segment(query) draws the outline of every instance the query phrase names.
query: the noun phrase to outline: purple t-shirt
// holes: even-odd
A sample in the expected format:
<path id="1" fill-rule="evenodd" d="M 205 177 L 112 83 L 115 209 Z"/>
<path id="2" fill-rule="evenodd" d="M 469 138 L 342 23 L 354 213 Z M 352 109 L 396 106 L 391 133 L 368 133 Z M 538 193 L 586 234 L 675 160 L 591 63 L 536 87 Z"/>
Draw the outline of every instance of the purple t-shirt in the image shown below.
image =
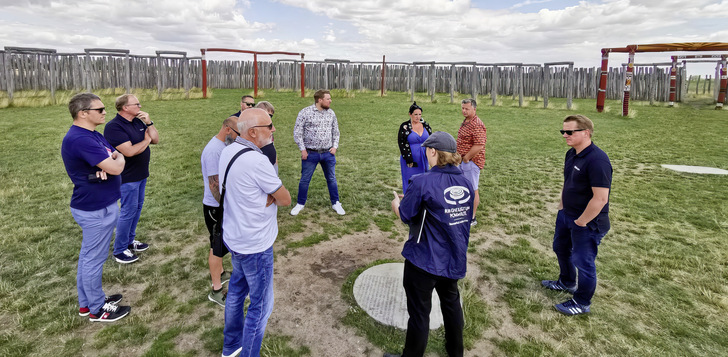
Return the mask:
<path id="1" fill-rule="evenodd" d="M 109 157 L 115 150 L 99 132 L 88 130 L 73 124 L 63 139 L 61 151 L 63 161 L 68 175 L 74 185 L 73 193 L 70 204 L 71 208 L 87 211 L 93 211 L 101 209 L 117 201 L 120 197 L 121 176 L 115 175 L 108 175 L 107 180 L 96 182 L 89 182 L 89 175 L 101 170 L 97 165 Z"/>

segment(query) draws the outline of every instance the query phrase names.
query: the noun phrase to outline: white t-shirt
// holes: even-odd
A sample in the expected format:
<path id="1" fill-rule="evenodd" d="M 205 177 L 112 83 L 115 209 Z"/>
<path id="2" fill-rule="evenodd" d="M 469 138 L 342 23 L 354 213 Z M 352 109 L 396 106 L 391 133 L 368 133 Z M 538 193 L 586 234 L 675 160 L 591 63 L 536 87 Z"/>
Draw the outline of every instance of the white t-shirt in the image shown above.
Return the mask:
<path id="1" fill-rule="evenodd" d="M 219 207 L 219 204 L 212 194 L 209 187 L 209 178 L 207 177 L 217 175 L 223 176 L 225 172 L 219 173 L 219 159 L 222 151 L 226 146 L 224 142 L 215 137 L 213 137 L 203 149 L 201 157 L 201 166 L 204 184 L 204 189 L 203 204 L 212 207 Z M 223 177 L 219 177 L 219 181 L 222 182 Z"/>
<path id="2" fill-rule="evenodd" d="M 229 250 L 242 254 L 251 254 L 263 252 L 272 246 L 278 234 L 277 217 L 277 205 L 273 204 L 266 207 L 267 197 L 278 190 L 283 185 L 268 158 L 260 152 L 254 150 L 245 153 L 236 159 L 231 168 L 227 178 L 223 218 L 223 240 Z M 219 165 L 221 187 L 224 177 L 224 169 L 235 154 L 246 147 L 236 142 L 225 148 L 221 153 Z"/>

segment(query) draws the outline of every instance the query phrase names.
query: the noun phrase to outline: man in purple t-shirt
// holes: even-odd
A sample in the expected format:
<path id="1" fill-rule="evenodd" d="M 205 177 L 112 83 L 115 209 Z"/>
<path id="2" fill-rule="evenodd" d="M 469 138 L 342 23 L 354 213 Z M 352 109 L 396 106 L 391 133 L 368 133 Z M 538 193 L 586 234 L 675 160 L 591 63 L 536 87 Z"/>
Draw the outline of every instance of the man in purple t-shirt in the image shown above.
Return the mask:
<path id="1" fill-rule="evenodd" d="M 108 256 L 108 249 L 119 212 L 117 201 L 120 197 L 121 173 L 125 165 L 124 156 L 118 153 L 95 128 L 105 122 L 105 108 L 98 96 L 90 93 L 82 93 L 74 96 L 69 103 L 69 110 L 74 122 L 62 142 L 61 154 L 68 175 L 74 185 L 70 206 L 73 217 L 82 228 L 83 234 L 77 272 L 77 286 L 79 305 L 79 316 L 89 316 L 90 321 L 115 321 L 124 317 L 130 312 L 130 306 L 117 306 L 122 297 L 120 293 L 106 297 L 102 287 L 102 267 Z"/>

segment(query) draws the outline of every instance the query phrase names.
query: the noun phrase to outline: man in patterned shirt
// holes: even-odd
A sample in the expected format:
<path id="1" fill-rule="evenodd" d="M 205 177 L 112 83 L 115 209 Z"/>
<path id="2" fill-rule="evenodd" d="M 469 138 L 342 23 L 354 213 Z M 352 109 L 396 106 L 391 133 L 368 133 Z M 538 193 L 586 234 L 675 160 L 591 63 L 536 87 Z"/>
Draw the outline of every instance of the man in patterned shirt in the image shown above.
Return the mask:
<path id="1" fill-rule="evenodd" d="M 471 226 L 478 224 L 475 215 L 480 202 L 478 181 L 479 183 L 480 171 L 484 168 L 485 158 L 486 129 L 483 123 L 478 117 L 476 113 L 477 104 L 475 99 L 463 99 L 461 103 L 461 108 L 464 119 L 458 131 L 457 140 L 457 153 L 461 155 L 463 160 L 460 166 L 465 176 L 472 184 L 474 191 L 474 205 Z"/>
<path id="2" fill-rule="evenodd" d="M 298 215 L 306 203 L 309 184 L 316 167 L 320 163 L 327 182 L 332 208 L 340 215 L 344 215 L 345 211 L 339 201 L 338 188 L 335 173 L 336 160 L 335 155 L 338 147 L 340 134 L 336 114 L 330 109 L 331 97 L 329 90 L 319 90 L 314 94 L 315 104 L 302 109 L 299 113 L 294 126 L 293 134 L 294 140 L 301 152 L 302 164 L 301 178 L 299 184 L 297 199 L 297 203 L 290 213 L 292 216 Z"/>

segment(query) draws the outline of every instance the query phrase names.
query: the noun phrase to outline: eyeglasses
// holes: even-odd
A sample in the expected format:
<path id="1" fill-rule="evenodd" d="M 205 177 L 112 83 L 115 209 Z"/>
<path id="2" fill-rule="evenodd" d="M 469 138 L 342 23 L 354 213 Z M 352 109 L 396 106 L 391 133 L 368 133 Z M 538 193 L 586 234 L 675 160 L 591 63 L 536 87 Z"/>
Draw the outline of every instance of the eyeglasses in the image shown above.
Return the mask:
<path id="1" fill-rule="evenodd" d="M 576 129 L 574 130 L 559 130 L 562 135 L 565 134 L 570 136 L 575 132 L 577 132 L 586 130 L 588 129 Z"/>
<path id="2" fill-rule="evenodd" d="M 244 102 L 245 105 L 249 107 L 254 107 L 255 105 L 255 103 Z"/>
<path id="3" fill-rule="evenodd" d="M 230 126 L 229 126 L 225 125 L 232 130 L 239 136 L 240 136 L 240 133 L 236 130 Z"/>
<path id="4" fill-rule="evenodd" d="M 139 103 L 136 103 L 132 104 L 126 104 L 126 106 L 136 106 L 140 108 L 141 108 L 141 104 Z"/>
<path id="5" fill-rule="evenodd" d="M 100 107 L 102 108 L 90 108 L 82 109 L 82 111 L 89 111 L 91 110 L 98 111 L 98 113 L 103 113 L 105 111 L 105 107 Z"/>
<path id="6" fill-rule="evenodd" d="M 266 125 L 261 125 L 253 126 L 253 128 L 260 127 L 266 127 L 270 130 L 272 130 L 273 126 L 273 125 L 272 121 L 270 124 Z"/>

